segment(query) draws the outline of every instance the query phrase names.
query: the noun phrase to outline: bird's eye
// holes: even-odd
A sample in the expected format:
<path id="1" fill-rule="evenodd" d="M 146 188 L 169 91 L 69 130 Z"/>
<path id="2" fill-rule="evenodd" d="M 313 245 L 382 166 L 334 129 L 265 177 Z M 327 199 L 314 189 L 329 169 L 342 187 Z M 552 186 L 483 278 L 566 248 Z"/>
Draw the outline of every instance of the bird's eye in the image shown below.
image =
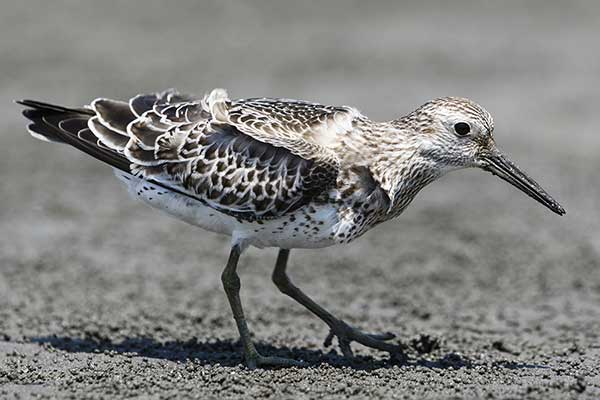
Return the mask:
<path id="1" fill-rule="evenodd" d="M 463 136 L 468 135 L 471 129 L 469 124 L 465 122 L 459 122 L 454 125 L 454 129 L 456 133 L 460 136 Z"/>

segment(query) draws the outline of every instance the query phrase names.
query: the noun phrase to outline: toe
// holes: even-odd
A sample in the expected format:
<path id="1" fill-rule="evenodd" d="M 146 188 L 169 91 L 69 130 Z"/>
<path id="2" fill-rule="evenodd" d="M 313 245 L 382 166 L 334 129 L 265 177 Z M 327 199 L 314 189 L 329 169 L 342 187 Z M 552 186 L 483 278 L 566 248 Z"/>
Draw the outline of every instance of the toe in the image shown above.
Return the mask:
<path id="1" fill-rule="evenodd" d="M 332 329 L 330 331 L 327 336 L 323 343 L 324 347 L 330 347 L 332 344 L 333 338 L 336 336 Z"/>
<path id="2" fill-rule="evenodd" d="M 340 348 L 344 357 L 348 358 L 352 358 L 354 357 L 353 352 L 350 346 L 351 341 L 344 339 L 340 339 L 338 336 L 338 340 Z"/>
<path id="3" fill-rule="evenodd" d="M 391 332 L 385 332 L 387 333 L 377 334 L 367 334 L 368 337 L 369 335 L 372 339 L 382 341 L 387 341 L 392 340 L 396 338 L 396 335 Z"/>

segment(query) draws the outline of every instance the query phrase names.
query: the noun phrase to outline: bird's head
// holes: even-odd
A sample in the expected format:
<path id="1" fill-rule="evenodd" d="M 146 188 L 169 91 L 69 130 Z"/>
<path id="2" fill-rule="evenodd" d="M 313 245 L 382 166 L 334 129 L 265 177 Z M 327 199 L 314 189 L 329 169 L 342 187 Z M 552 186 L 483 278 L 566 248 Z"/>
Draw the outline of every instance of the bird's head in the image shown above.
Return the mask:
<path id="1" fill-rule="evenodd" d="M 411 125 L 419 139 L 419 153 L 426 159 L 435 164 L 443 171 L 471 167 L 478 167 L 495 175 L 516 187 L 554 212 L 560 215 L 566 214 L 564 208 L 555 200 L 538 184 L 497 148 L 493 136 L 494 127 L 492 118 L 489 112 L 479 105 L 467 99 L 452 97 L 446 97 L 433 100 L 425 104 L 405 118 L 404 122 Z"/>

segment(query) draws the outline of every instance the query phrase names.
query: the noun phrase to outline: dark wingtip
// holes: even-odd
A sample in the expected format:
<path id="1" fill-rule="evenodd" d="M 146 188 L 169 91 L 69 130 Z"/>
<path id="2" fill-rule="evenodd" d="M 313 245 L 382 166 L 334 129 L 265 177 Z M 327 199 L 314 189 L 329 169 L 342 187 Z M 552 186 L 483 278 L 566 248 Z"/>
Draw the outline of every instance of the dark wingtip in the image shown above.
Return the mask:
<path id="1" fill-rule="evenodd" d="M 40 101 L 27 99 L 23 99 L 21 100 L 15 100 L 15 103 L 29 107 L 34 109 L 45 110 L 50 112 L 65 113 L 71 113 L 91 115 L 95 115 L 94 111 L 83 108 L 70 108 L 58 105 Z"/>
<path id="2" fill-rule="evenodd" d="M 34 107 L 42 105 L 50 105 L 47 103 L 45 103 L 38 101 L 30 99 L 17 99 L 12 101 L 15 101 L 13 102 L 22 105 L 24 105 L 30 107 Z"/>

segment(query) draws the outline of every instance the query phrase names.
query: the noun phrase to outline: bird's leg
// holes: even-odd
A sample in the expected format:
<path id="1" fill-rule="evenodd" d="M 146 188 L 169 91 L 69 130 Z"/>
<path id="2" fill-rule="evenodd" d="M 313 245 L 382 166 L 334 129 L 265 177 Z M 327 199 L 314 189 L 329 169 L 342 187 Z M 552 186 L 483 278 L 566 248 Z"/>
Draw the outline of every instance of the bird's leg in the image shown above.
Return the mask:
<path id="1" fill-rule="evenodd" d="M 278 357 L 272 357 L 262 356 L 256 349 L 251 339 L 251 335 L 245 319 L 239 294 L 241 285 L 237 270 L 238 261 L 241 254 L 241 249 L 238 245 L 234 245 L 231 250 L 227 264 L 221 275 L 222 282 L 230 304 L 234 318 L 236 322 L 243 347 L 243 353 L 246 365 L 251 369 L 261 366 L 301 366 L 305 364 L 295 360 Z"/>
<path id="2" fill-rule="evenodd" d="M 400 359 L 404 358 L 403 350 L 403 346 L 386 342 L 396 337 L 393 333 L 375 334 L 363 333 L 337 318 L 315 302 L 292 283 L 286 272 L 287 263 L 290 251 L 287 249 L 280 249 L 272 276 L 273 281 L 280 291 L 297 301 L 326 323 L 330 327 L 330 332 L 325 341 L 325 346 L 329 346 L 334 336 L 338 338 L 339 345 L 342 352 L 345 357 L 354 357 L 349 343 L 355 341 L 367 347 L 389 352 L 393 356 Z"/>

